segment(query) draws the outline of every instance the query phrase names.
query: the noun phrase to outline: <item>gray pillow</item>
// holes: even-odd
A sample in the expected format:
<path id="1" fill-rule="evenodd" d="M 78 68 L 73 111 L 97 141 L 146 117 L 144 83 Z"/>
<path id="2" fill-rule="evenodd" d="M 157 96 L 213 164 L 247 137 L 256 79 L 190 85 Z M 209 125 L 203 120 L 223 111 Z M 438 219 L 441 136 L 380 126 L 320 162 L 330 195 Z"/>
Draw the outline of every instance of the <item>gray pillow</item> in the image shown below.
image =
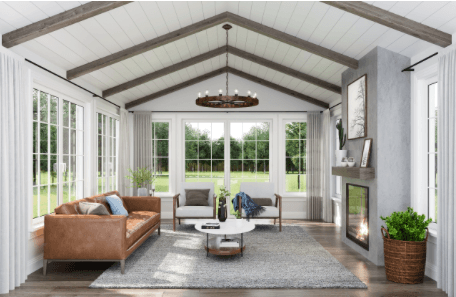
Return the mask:
<path id="1" fill-rule="evenodd" d="M 268 198 L 252 198 L 252 199 L 257 205 L 262 206 L 273 206 L 272 199 Z"/>
<path id="2" fill-rule="evenodd" d="M 187 189 L 185 190 L 186 194 L 186 199 L 185 206 L 209 206 L 208 202 L 210 189 Z"/>
<path id="3" fill-rule="evenodd" d="M 79 205 L 79 214 L 96 215 L 110 215 L 110 214 L 104 205 L 98 203 L 80 202 Z"/>

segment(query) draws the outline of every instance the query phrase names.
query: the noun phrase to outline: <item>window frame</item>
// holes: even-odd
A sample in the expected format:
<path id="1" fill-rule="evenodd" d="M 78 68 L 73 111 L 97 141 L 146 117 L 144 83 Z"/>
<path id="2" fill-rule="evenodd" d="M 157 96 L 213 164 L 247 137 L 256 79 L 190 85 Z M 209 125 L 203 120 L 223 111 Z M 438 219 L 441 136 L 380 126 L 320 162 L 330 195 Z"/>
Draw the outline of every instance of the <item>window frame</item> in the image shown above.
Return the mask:
<path id="1" fill-rule="evenodd" d="M 54 88 L 46 87 L 47 83 L 34 79 L 31 88 L 30 95 L 32 99 L 34 88 L 59 98 L 58 109 L 58 130 L 57 134 L 58 143 L 57 164 L 63 164 L 63 104 L 63 100 L 80 106 L 83 108 L 83 136 L 84 144 L 90 143 L 91 132 L 88 132 L 90 125 L 89 116 L 91 110 L 88 103 L 82 100 L 75 99 L 75 95 L 67 95 L 68 92 L 58 90 Z M 89 193 L 89 187 L 86 186 L 90 183 L 90 173 L 89 169 L 90 159 L 90 152 L 87 148 L 87 145 L 83 145 L 83 178 L 82 180 L 84 184 L 83 189 L 83 195 L 85 198 Z M 33 219 L 33 209 L 34 205 L 33 198 L 33 178 L 31 178 L 31 183 L 30 187 L 32 188 L 30 199 L 30 217 L 31 221 L 30 226 L 30 231 L 43 227 L 44 223 L 44 215 Z M 63 201 L 62 191 L 64 182 L 62 177 L 61 166 L 58 166 L 57 178 L 58 192 L 57 206 L 61 205 Z M 31 146 L 30 151 L 31 152 L 30 159 L 33 163 L 33 132 L 32 133 L 30 142 Z M 33 122 L 35 122 L 32 117 L 31 124 L 31 129 L 33 130 Z M 32 105 L 31 112 L 33 112 L 33 100 Z M 31 164 L 31 168 L 33 168 L 33 164 Z"/>
<path id="2" fill-rule="evenodd" d="M 307 183 L 306 186 L 306 191 L 300 192 L 290 192 L 286 191 L 286 158 L 287 160 L 286 153 L 286 140 L 287 142 L 286 133 L 286 125 L 289 123 L 295 123 L 293 122 L 302 123 L 306 123 L 306 130 L 307 128 L 307 119 L 303 120 L 303 119 L 299 120 L 295 120 L 287 119 L 289 120 L 284 120 L 283 125 L 283 137 L 284 149 L 283 160 L 285 167 L 283 173 L 282 173 L 284 177 L 283 184 L 283 192 L 287 197 L 292 196 L 297 196 L 295 195 L 302 196 L 303 194 L 307 195 Z M 305 151 L 306 157 L 306 168 L 305 173 L 307 179 L 307 138 L 306 136 L 305 142 L 306 140 L 306 153 Z M 300 175 L 299 172 L 298 175 Z M 307 132 L 306 135 L 307 136 Z"/>
<path id="3" fill-rule="evenodd" d="M 331 112 L 335 112 L 331 117 L 330 124 L 331 122 L 330 132 L 331 142 L 330 161 L 332 167 L 336 165 L 335 150 L 339 149 L 338 148 L 338 136 L 336 132 L 337 129 L 335 128 L 337 121 L 342 120 L 341 108 L 338 108 Z M 342 180 L 342 176 L 331 175 L 331 198 L 341 200 L 343 192 Z M 340 189 L 341 193 L 339 195 L 337 192 L 337 182 L 338 178 L 340 182 Z"/>
<path id="4" fill-rule="evenodd" d="M 171 196 L 173 187 L 172 178 L 174 173 L 172 169 L 172 159 L 171 155 L 172 149 L 172 125 L 173 121 L 170 119 L 162 119 L 158 118 L 154 119 L 153 117 L 151 124 L 152 126 L 152 123 L 168 123 L 168 176 L 168 192 L 163 192 L 155 191 L 155 195 L 158 196 Z M 151 139 L 153 142 L 152 138 Z"/>
<path id="5" fill-rule="evenodd" d="M 427 149 L 427 186 L 427 217 L 430 218 L 431 204 L 431 200 L 430 195 L 431 189 L 437 192 L 437 196 L 438 194 L 438 186 L 430 186 L 431 170 L 430 165 L 431 155 L 432 155 L 435 163 L 435 167 L 432 171 L 436 170 L 438 173 L 438 167 L 437 169 L 438 164 L 435 158 L 438 154 L 438 150 L 431 153 L 431 141 L 430 137 L 431 135 L 429 127 L 431 119 L 435 121 L 435 127 L 438 128 L 438 114 L 433 116 L 430 115 L 430 89 L 431 85 L 437 85 L 436 87 L 438 88 L 438 81 L 436 80 L 427 85 L 427 115 L 426 119 L 427 123 L 427 144 L 428 142 Z M 438 223 L 436 218 L 432 221 Z M 434 180 L 435 184 L 437 184 L 437 180 Z M 438 101 L 438 97 L 434 99 Z M 433 209 L 437 212 L 438 209 Z"/>

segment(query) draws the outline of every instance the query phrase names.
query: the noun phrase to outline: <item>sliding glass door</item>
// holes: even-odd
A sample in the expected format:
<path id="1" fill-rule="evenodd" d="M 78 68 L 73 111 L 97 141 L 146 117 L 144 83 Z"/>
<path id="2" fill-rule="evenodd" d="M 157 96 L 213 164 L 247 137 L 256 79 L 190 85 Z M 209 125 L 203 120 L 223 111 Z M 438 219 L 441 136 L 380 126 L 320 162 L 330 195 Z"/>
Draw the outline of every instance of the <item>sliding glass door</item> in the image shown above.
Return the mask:
<path id="1" fill-rule="evenodd" d="M 33 218 L 37 218 L 53 212 L 58 205 L 70 201 L 83 198 L 84 182 L 84 107 L 68 100 L 59 94 L 43 87 L 35 87 L 33 91 Z"/>

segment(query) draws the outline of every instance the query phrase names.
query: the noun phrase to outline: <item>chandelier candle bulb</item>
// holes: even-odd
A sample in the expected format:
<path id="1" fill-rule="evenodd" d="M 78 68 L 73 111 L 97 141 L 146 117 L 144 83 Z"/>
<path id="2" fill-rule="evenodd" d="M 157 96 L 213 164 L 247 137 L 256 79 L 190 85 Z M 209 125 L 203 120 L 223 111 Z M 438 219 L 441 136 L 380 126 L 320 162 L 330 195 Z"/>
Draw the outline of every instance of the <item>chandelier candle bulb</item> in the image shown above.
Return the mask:
<path id="1" fill-rule="evenodd" d="M 222 91 L 223 93 L 222 89 L 219 89 L 219 96 L 222 96 Z"/>
<path id="2" fill-rule="evenodd" d="M 256 98 L 257 94 L 258 93 L 254 93 L 253 98 Z"/>
<path id="3" fill-rule="evenodd" d="M 207 97 L 209 93 L 209 90 L 207 90 L 205 91 L 206 97 Z"/>
<path id="4" fill-rule="evenodd" d="M 248 97 L 251 97 L 251 91 L 249 90 L 247 91 Z"/>
<path id="5" fill-rule="evenodd" d="M 234 90 L 235 96 L 238 96 L 238 89 L 236 89 Z"/>
<path id="6" fill-rule="evenodd" d="M 201 96 L 201 92 L 198 93 L 198 98 L 202 97 Z"/>

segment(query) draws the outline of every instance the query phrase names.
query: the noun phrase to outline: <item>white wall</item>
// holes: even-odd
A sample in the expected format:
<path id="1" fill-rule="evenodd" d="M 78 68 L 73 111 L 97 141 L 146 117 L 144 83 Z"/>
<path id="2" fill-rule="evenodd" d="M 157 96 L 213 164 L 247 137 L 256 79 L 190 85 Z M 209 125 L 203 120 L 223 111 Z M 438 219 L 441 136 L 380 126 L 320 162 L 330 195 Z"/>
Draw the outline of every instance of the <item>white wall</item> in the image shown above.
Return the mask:
<path id="1" fill-rule="evenodd" d="M 153 111 L 197 111 L 224 112 L 227 110 L 196 106 L 195 102 L 199 92 L 204 93 L 207 88 L 210 92 L 210 95 L 217 95 L 219 89 L 226 90 L 226 78 L 224 73 L 218 76 L 180 90 L 132 108 L 129 110 L 138 111 L 142 110 Z M 312 104 L 266 87 L 237 76 L 229 74 L 229 93 L 233 96 L 235 88 L 239 90 L 239 95 L 247 96 L 247 90 L 251 90 L 252 94 L 256 91 L 259 101 L 259 105 L 254 107 L 236 109 L 239 111 L 245 112 L 258 111 L 308 111 L 323 110 L 325 109 Z"/>

